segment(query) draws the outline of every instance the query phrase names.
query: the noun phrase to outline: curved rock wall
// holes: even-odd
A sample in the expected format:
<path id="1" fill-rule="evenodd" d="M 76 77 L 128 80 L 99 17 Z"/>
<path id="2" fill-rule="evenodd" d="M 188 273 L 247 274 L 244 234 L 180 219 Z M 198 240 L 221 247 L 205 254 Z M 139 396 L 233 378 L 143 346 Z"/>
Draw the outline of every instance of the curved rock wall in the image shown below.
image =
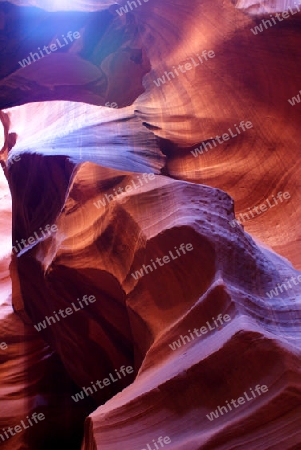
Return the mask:
<path id="1" fill-rule="evenodd" d="M 298 47 L 301 11 L 293 1 L 219 1 L 166 2 L 136 0 L 137 7 L 121 2 L 58 2 L 22 1 L 0 3 L 0 125 L 0 159 L 3 172 L 0 182 L 1 286 L 1 390 L 0 444 L 6 449 L 104 449 L 131 448 L 157 450 L 161 448 L 201 450 L 251 449 L 297 450 L 301 447 L 300 368 L 301 319 L 300 308 L 299 183 L 300 57 Z"/>

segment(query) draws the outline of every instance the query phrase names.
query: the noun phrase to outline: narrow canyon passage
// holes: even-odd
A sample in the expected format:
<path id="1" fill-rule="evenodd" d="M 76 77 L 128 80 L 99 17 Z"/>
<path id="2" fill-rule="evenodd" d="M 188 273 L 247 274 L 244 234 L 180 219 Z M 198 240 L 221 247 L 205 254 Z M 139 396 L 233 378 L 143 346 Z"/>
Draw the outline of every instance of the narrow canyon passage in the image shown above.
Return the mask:
<path id="1" fill-rule="evenodd" d="M 291 1 L 178 0 L 94 1 L 11 0 L 0 3 L 0 353 L 0 447 L 6 450 L 116 450 L 120 448 L 143 450 L 173 449 L 178 450 L 301 450 L 300 356 L 301 334 L 300 158 L 301 58 L 299 49 L 301 4 Z"/>

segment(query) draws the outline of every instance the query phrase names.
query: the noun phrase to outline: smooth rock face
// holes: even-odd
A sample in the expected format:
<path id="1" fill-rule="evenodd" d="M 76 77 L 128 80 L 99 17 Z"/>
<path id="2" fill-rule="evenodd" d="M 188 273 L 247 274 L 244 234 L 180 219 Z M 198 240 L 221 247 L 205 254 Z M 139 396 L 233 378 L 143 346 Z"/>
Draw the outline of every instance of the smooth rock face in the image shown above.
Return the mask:
<path id="1" fill-rule="evenodd" d="M 0 160 L 3 171 L 0 180 L 0 318 L 1 399 L 0 444 L 7 450 L 75 449 L 88 450 L 147 449 L 224 450 L 238 448 L 253 450 L 296 450 L 301 449 L 300 416 L 301 275 L 299 215 L 299 174 L 300 106 L 289 102 L 301 87 L 298 38 L 301 13 L 292 14 L 293 2 L 275 1 L 169 1 L 149 0 L 118 14 L 127 4 L 107 0 L 100 2 L 15 1 L 0 3 Z M 22 68 L 19 62 L 42 46 L 56 43 L 59 48 Z M 37 412 L 46 419 L 15 435 L 3 434 Z M 284 12 L 288 17 L 254 33 L 251 29 Z M 81 35 L 71 41 L 67 34 L 70 30 Z"/>

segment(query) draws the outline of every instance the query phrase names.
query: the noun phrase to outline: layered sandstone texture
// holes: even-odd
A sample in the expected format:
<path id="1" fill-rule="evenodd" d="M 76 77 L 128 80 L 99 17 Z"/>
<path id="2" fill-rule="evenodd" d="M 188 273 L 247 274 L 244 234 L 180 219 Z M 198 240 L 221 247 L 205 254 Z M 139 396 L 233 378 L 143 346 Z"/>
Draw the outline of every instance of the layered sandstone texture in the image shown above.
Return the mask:
<path id="1" fill-rule="evenodd" d="M 299 39 L 301 14 L 293 2 L 240 0 L 136 1 L 137 7 L 109 0 L 68 2 L 16 0 L 0 4 L 0 160 L 3 171 L 0 182 L 1 284 L 1 339 L 8 347 L 1 350 L 0 431 L 16 425 L 35 412 L 44 414 L 46 420 L 0 442 L 5 450 L 75 449 L 88 450 L 143 449 L 234 450 L 301 450 L 301 353 L 301 285 L 299 180 L 300 102 L 296 96 L 301 87 Z M 33 57 L 45 45 L 52 50 Z M 85 296 L 97 300 L 80 304 Z M 64 317 L 57 312 L 70 310 Z"/>

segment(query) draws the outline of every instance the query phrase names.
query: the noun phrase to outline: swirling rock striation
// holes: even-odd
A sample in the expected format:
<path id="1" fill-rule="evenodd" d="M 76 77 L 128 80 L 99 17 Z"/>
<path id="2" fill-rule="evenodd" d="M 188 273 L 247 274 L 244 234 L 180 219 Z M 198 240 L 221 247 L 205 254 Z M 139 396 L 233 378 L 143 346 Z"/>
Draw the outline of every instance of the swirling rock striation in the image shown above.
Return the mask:
<path id="1" fill-rule="evenodd" d="M 252 32 L 261 21 L 292 6 L 292 2 L 251 1 L 193 1 L 189 3 L 153 0 L 118 18 L 112 1 L 97 5 L 79 0 L 58 13 L 53 3 L 42 5 L 39 0 L 0 5 L 0 35 L 2 62 L 14 53 L 14 58 L 0 66 L 1 105 L 4 140 L 0 155 L 13 199 L 12 302 L 18 317 L 11 311 L 8 248 L 1 264 L 5 309 L 1 323 L 6 340 L 12 345 L 4 360 L 4 371 L 17 387 L 14 391 L 5 382 L 1 393 L 6 410 L 0 426 L 6 428 L 37 408 L 49 418 L 44 427 L 28 435 L 18 435 L 4 444 L 11 448 L 52 448 L 59 445 L 80 448 L 82 419 L 92 412 L 86 420 L 82 449 L 154 448 L 160 436 L 170 439 L 169 448 L 226 450 L 232 448 L 297 450 L 301 447 L 300 424 L 300 273 L 286 260 L 264 246 L 268 245 L 300 268 L 298 219 L 300 214 L 298 149 L 300 107 L 287 101 L 300 90 L 298 39 L 300 14 L 256 33 Z M 51 45 L 71 29 L 81 34 L 64 48 L 21 69 L 17 63 L 43 44 Z M 237 217 L 280 193 L 289 192 L 289 200 L 268 208 L 242 224 L 262 245 L 257 244 L 239 223 L 234 223 L 234 198 Z M 243 123 L 250 122 L 253 126 L 194 157 L 190 152 Z M 194 61 L 205 51 L 215 53 L 197 66 L 177 74 L 177 65 Z M 120 109 L 102 109 L 106 101 L 116 102 Z M 25 405 L 19 415 L 13 396 Z M 4 224 L 10 220 L 8 207 L 4 207 Z M 22 24 L 18 31 L 9 29 L 12 23 Z M 11 367 L 16 360 L 27 370 Z"/>

